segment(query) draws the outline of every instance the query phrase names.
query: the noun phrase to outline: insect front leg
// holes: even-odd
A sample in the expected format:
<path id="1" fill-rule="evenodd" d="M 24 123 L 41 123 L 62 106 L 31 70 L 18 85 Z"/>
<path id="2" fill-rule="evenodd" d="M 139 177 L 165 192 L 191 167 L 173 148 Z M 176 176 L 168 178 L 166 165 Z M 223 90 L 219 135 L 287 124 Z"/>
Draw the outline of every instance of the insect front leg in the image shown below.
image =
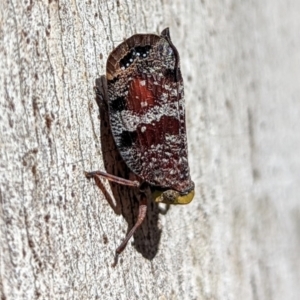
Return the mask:
<path id="1" fill-rule="evenodd" d="M 90 172 L 85 172 L 85 175 L 88 179 L 98 177 L 98 178 L 103 177 L 110 181 L 123 185 L 134 187 L 139 187 L 140 185 L 140 183 L 138 181 L 128 180 L 121 177 L 115 176 L 102 171 L 94 171 Z"/>
<path id="2" fill-rule="evenodd" d="M 97 101 L 98 106 L 104 105 L 102 104 L 108 105 L 108 103 L 107 80 L 105 75 L 101 75 L 99 79 L 98 77 L 95 82 L 95 85 L 94 90 L 96 95 Z"/>

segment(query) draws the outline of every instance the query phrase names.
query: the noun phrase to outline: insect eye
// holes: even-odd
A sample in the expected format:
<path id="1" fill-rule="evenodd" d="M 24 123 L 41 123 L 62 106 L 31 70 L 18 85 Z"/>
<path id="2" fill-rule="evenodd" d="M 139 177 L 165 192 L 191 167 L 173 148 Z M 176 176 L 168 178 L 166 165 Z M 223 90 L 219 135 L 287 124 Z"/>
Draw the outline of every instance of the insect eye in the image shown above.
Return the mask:
<path id="1" fill-rule="evenodd" d="M 174 55 L 172 54 L 174 53 L 172 48 L 170 47 L 169 46 L 167 52 L 168 56 Z"/>
<path id="2" fill-rule="evenodd" d="M 139 58 L 144 58 L 148 57 L 148 56 L 150 52 L 151 46 L 147 45 L 145 46 L 139 46 L 135 47 L 135 49 L 137 56 L 141 57 Z"/>

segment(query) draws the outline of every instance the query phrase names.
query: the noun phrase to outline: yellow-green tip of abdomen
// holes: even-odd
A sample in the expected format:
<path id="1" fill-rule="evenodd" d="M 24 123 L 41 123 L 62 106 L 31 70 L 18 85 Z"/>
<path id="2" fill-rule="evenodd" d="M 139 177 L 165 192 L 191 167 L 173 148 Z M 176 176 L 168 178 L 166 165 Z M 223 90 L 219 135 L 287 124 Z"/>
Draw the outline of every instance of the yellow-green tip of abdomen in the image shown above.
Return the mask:
<path id="1" fill-rule="evenodd" d="M 195 193 L 195 192 L 193 189 L 192 191 L 187 194 L 188 195 L 180 196 L 178 198 L 178 203 L 176 204 L 188 204 L 193 200 Z"/>
<path id="2" fill-rule="evenodd" d="M 159 203 L 174 204 L 188 204 L 193 200 L 195 193 L 194 189 L 185 195 L 182 195 L 178 192 L 174 190 L 167 190 L 163 192 L 156 190 L 152 193 L 155 202 Z"/>

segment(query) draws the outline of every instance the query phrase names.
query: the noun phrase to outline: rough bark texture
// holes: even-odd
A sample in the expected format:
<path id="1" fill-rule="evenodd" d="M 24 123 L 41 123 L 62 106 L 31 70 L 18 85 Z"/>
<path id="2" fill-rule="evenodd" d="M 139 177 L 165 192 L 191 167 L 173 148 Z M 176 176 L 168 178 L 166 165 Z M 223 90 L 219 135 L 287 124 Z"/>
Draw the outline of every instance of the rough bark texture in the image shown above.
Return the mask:
<path id="1" fill-rule="evenodd" d="M 300 120 L 300 2 L 296 0 L 236 1 L 58 1 L 16 1 L 1 1 L 0 17 L 0 66 L 1 70 L 0 163 L 0 289 L 1 299 L 276 299 L 300 300 L 300 195 L 300 136 L 299 132 Z M 99 113 L 93 89 L 95 79 L 104 73 L 105 62 L 110 51 L 125 38 L 137 32 L 159 32 L 167 26 L 180 53 L 185 86 L 190 165 L 198 196 L 189 206 L 173 207 L 163 215 L 153 206 L 145 224 L 124 252 L 116 268 L 111 267 L 114 251 L 133 222 L 136 211 L 133 199 L 121 199 L 129 202 L 125 210 L 117 206 L 114 211 L 94 182 L 84 179 L 83 170 L 103 169 Z"/>

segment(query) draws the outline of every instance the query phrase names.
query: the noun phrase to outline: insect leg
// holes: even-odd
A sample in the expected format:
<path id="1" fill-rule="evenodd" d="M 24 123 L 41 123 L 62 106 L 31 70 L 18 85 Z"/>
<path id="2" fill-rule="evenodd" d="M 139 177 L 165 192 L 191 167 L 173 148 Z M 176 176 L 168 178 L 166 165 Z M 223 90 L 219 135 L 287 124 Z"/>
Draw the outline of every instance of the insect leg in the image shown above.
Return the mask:
<path id="1" fill-rule="evenodd" d="M 118 248 L 116 249 L 115 262 L 113 265 L 114 266 L 117 264 L 118 256 L 126 247 L 128 242 L 138 228 L 143 222 L 146 216 L 147 210 L 147 198 L 145 194 L 143 193 L 142 192 L 139 205 L 139 209 L 138 218 L 135 224 L 128 234 L 127 235 L 124 240 Z"/>
<path id="2" fill-rule="evenodd" d="M 94 90 L 96 95 L 96 99 L 99 106 L 104 103 L 107 105 L 108 104 L 107 81 L 105 74 L 99 77 L 101 78 L 97 78 L 95 82 L 96 86 L 95 84 Z"/>
<path id="3" fill-rule="evenodd" d="M 102 171 L 93 171 L 91 172 L 85 172 L 85 175 L 88 179 L 96 177 L 103 177 L 110 181 L 123 185 L 134 187 L 139 187 L 140 185 L 140 183 L 138 181 L 128 180 L 121 177 L 115 176 Z"/>

